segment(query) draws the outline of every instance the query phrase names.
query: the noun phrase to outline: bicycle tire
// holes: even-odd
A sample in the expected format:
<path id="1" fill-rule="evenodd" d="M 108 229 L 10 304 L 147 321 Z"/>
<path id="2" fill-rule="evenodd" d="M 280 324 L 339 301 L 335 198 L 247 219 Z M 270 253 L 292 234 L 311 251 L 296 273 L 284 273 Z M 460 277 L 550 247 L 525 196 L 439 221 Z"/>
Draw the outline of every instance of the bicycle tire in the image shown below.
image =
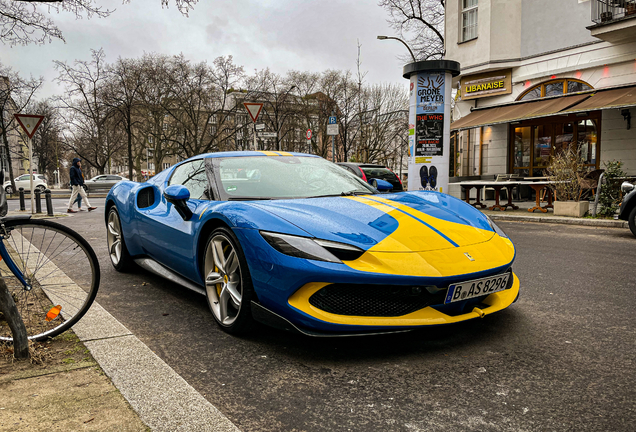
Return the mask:
<path id="1" fill-rule="evenodd" d="M 28 340 L 41 341 L 54 337 L 67 330 L 85 315 L 96 297 L 100 281 L 100 270 L 97 256 L 88 242 L 76 232 L 66 226 L 46 220 L 25 219 L 13 220 L 9 219 L 2 222 L 9 235 L 2 239 L 11 259 L 24 275 L 31 288 L 27 289 L 8 267 L 4 260 L 0 261 L 0 273 L 15 301 L 26 328 Z M 12 334 L 6 322 L 0 319 L 0 341 L 13 341 Z M 0 235 L 4 233 L 0 226 Z"/>

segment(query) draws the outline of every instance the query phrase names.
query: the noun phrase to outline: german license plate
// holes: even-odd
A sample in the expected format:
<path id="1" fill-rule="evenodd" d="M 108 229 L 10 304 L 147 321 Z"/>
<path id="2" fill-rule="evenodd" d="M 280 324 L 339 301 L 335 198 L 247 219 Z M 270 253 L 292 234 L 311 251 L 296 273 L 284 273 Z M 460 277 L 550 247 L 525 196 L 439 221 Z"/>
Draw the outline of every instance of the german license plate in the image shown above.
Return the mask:
<path id="1" fill-rule="evenodd" d="M 491 277 L 468 281 L 456 284 L 450 285 L 448 289 L 446 298 L 444 303 L 447 304 L 454 302 L 461 301 L 485 295 L 504 290 L 507 285 L 510 274 L 511 273 L 507 272 L 506 273 Z"/>

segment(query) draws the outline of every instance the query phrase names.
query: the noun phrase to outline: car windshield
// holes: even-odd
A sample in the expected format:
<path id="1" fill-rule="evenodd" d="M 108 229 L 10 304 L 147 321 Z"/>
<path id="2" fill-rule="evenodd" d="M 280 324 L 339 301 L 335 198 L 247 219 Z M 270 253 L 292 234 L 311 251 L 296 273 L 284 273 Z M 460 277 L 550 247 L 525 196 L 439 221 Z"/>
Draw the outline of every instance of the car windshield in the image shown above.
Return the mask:
<path id="1" fill-rule="evenodd" d="M 376 193 L 373 188 L 353 174 L 324 159 L 315 157 L 275 156 L 255 156 L 251 157 L 234 157 L 213 159 L 214 163 L 216 179 L 223 200 L 278 199 L 367 194 Z"/>

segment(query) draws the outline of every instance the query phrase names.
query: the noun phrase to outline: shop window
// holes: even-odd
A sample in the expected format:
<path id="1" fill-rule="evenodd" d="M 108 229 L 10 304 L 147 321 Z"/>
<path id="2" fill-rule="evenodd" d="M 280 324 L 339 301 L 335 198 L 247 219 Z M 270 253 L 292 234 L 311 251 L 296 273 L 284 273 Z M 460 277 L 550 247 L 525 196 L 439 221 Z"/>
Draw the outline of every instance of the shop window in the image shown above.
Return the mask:
<path id="1" fill-rule="evenodd" d="M 589 119 L 578 121 L 577 128 L 577 138 L 580 158 L 582 163 L 589 166 L 595 167 L 596 162 L 597 129 L 595 120 Z"/>
<path id="2" fill-rule="evenodd" d="M 477 38 L 478 22 L 478 0 L 462 0 L 461 29 L 461 40 L 462 42 Z"/>
<path id="3" fill-rule="evenodd" d="M 529 100 L 552 96 L 556 96 L 569 93 L 573 93 L 593 89 L 590 85 L 582 81 L 573 79 L 562 79 L 558 80 L 554 80 L 538 84 L 522 93 L 517 100 Z"/>
<path id="4" fill-rule="evenodd" d="M 511 127 L 510 158 L 510 172 L 525 177 L 543 177 L 553 157 L 569 149 L 576 150 L 579 155 L 581 164 L 591 171 L 598 168 L 600 126 L 600 113 L 596 112 L 583 119 L 571 114 L 565 121 L 557 119 L 538 119 L 526 121 L 520 125 Z"/>

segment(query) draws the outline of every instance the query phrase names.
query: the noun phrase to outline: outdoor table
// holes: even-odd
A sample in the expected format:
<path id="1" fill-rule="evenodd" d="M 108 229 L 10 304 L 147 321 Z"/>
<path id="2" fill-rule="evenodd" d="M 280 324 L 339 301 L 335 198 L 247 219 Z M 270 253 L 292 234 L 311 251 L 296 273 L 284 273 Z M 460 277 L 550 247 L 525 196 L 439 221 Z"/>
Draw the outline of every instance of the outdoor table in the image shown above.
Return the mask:
<path id="1" fill-rule="evenodd" d="M 487 209 L 492 210 L 496 210 L 505 211 L 507 207 L 511 207 L 514 210 L 520 208 L 512 203 L 512 189 L 523 182 L 515 181 L 480 181 L 476 180 L 474 181 L 466 181 L 457 183 L 464 189 L 466 196 L 465 201 L 468 203 L 476 207 L 478 206 L 482 209 L 486 207 L 480 200 L 481 190 L 485 187 L 492 187 L 495 191 L 495 204 Z M 500 192 L 502 188 L 506 188 L 508 192 L 508 202 L 504 204 L 500 204 Z M 475 188 L 477 192 L 475 203 L 470 203 L 470 189 Z"/>
<path id="2" fill-rule="evenodd" d="M 536 197 L 536 205 L 528 210 L 528 212 L 533 212 L 538 209 L 545 214 L 548 210 L 546 209 L 553 208 L 553 196 L 552 189 L 548 186 L 556 182 L 550 181 L 523 181 L 518 184 L 528 185 L 535 191 Z M 547 192 L 546 196 L 547 200 L 547 204 L 542 207 L 541 204 L 541 191 L 545 188 L 547 188 Z"/>

